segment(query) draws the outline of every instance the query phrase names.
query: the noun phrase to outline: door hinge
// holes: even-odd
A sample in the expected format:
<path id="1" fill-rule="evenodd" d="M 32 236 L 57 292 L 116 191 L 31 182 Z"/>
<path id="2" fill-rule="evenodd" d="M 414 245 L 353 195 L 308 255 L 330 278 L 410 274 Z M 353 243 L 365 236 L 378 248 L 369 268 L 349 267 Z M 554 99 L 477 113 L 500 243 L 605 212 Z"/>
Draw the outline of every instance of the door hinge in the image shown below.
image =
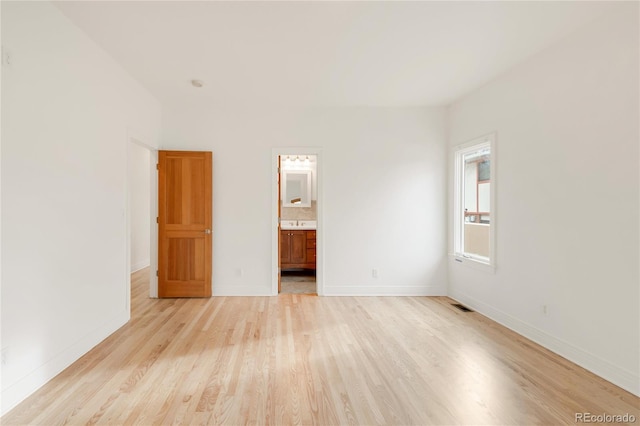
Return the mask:
<path id="1" fill-rule="evenodd" d="M 158 162 L 156 165 L 156 169 L 159 170 L 159 165 Z"/>
<path id="2" fill-rule="evenodd" d="M 159 217 L 156 217 L 156 223 L 159 223 Z"/>
<path id="3" fill-rule="evenodd" d="M 158 270 L 156 270 L 156 275 L 158 278 L 159 275 Z"/>

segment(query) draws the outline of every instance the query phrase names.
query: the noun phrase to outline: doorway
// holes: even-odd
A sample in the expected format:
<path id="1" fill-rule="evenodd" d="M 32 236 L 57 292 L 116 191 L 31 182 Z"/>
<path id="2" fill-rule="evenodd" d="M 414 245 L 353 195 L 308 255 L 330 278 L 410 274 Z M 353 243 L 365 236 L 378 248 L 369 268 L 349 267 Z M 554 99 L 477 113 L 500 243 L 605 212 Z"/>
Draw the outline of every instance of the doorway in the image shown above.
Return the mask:
<path id="1" fill-rule="evenodd" d="M 129 143 L 129 197 L 130 221 L 130 274 L 150 266 L 151 244 L 150 243 L 151 217 L 151 195 L 150 191 L 151 181 L 150 152 L 145 146 L 134 143 Z"/>
<path id="2" fill-rule="evenodd" d="M 274 222 L 274 277 L 273 294 L 322 294 L 322 280 L 321 219 L 321 173 L 319 149 L 299 148 L 284 148 L 278 150 L 274 149 Z"/>
<path id="3" fill-rule="evenodd" d="M 157 155 L 157 150 L 146 143 L 147 139 L 128 128 L 127 145 L 127 236 L 128 240 L 127 249 L 127 276 L 128 288 L 126 306 L 130 310 L 130 295 L 132 274 L 138 271 L 143 278 L 150 297 L 157 297 L 157 278 L 155 272 L 157 268 L 157 231 L 155 220 L 157 213 L 157 175 L 156 171 Z M 149 273 L 142 273 L 144 269 L 149 269 Z"/>

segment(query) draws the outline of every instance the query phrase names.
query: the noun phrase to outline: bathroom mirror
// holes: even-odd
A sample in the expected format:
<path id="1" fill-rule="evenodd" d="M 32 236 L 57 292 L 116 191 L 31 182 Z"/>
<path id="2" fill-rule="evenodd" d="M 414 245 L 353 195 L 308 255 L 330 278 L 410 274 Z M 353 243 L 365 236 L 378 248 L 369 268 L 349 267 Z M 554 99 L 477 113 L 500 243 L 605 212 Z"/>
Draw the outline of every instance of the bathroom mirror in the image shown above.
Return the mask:
<path id="1" fill-rule="evenodd" d="M 289 171 L 282 171 L 282 197 L 283 207 L 311 207 L 311 170 L 301 170 Z"/>

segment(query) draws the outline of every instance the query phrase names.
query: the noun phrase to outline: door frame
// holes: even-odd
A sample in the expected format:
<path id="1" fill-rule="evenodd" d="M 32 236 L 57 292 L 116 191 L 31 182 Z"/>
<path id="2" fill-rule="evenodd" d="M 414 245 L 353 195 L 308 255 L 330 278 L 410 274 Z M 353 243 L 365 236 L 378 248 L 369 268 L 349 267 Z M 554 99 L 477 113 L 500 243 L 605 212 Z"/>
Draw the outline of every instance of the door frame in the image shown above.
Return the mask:
<path id="1" fill-rule="evenodd" d="M 271 155 L 272 175 L 271 174 L 272 188 L 272 268 L 272 296 L 278 296 L 279 259 L 278 228 L 278 205 L 279 201 L 278 192 L 278 157 L 289 155 L 312 155 L 316 156 L 317 164 L 316 188 L 317 194 L 317 217 L 316 240 L 316 291 L 319 297 L 324 295 L 323 238 L 323 166 L 322 148 L 318 147 L 273 147 Z"/>
<path id="2" fill-rule="evenodd" d="M 150 139 L 144 135 L 130 128 L 127 128 L 126 149 L 126 234 L 127 241 L 126 254 L 126 280 L 127 284 L 126 299 L 126 311 L 130 313 L 131 282 L 131 264 L 130 260 L 131 240 L 131 207 L 129 204 L 129 196 L 131 191 L 130 184 L 129 168 L 131 161 L 129 150 L 129 144 L 135 144 L 149 150 L 150 196 L 150 250 L 149 297 L 153 298 L 157 298 L 157 287 L 158 283 L 156 273 L 158 265 L 158 229 L 156 221 L 158 210 L 158 176 L 156 166 L 158 159 L 158 148 L 149 144 Z"/>

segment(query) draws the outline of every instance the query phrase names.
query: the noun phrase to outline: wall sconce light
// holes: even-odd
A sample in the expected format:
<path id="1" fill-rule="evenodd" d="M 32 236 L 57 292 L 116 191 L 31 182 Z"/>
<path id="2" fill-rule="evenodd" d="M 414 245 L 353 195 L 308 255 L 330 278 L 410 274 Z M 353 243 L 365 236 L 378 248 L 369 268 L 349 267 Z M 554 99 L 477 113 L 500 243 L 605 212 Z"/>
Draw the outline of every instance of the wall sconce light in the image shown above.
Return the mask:
<path id="1" fill-rule="evenodd" d="M 284 167 L 294 169 L 310 169 L 310 161 L 309 156 L 305 156 L 304 160 L 298 155 L 294 156 L 286 155 L 283 161 Z"/>

